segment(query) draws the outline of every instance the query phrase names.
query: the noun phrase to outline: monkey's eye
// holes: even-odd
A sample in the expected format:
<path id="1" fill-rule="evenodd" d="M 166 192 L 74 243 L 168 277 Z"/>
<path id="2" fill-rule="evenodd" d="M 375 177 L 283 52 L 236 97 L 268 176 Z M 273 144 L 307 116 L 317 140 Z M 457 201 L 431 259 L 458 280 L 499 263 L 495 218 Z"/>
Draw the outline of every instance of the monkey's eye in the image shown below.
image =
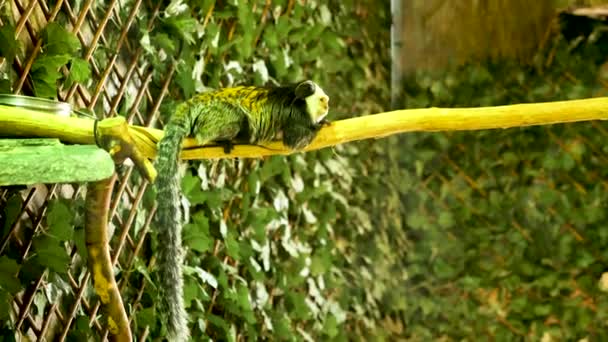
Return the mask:
<path id="1" fill-rule="evenodd" d="M 308 80 L 301 83 L 297 86 L 295 90 L 295 94 L 297 98 L 302 99 L 307 97 L 315 93 L 316 87 L 315 83 L 311 81 Z"/>

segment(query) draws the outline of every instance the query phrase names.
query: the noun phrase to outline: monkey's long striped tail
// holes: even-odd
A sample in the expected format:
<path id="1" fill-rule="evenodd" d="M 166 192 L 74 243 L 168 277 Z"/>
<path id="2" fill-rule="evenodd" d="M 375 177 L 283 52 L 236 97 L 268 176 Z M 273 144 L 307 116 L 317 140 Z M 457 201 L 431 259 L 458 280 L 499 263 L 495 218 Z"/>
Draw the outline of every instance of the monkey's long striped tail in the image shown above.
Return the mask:
<path id="1" fill-rule="evenodd" d="M 158 146 L 158 158 L 156 163 L 158 174 L 156 182 L 157 188 L 157 211 L 155 215 L 155 220 L 158 231 L 158 257 L 160 288 L 162 296 L 161 309 L 161 314 L 168 319 L 167 324 L 169 341 L 187 341 L 189 337 L 187 314 L 185 310 L 183 296 L 183 281 L 182 266 L 184 258 L 182 244 L 182 226 L 183 220 L 180 208 L 180 178 L 178 167 L 178 160 L 183 138 L 189 133 L 189 124 L 186 117 L 176 116 L 165 128 L 165 134 Z"/>

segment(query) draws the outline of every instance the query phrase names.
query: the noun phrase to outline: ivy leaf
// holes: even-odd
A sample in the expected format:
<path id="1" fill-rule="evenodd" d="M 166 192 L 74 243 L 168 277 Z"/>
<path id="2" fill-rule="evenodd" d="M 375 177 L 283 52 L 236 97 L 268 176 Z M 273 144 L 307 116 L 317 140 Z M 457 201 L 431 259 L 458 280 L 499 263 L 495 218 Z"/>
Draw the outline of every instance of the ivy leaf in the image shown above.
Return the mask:
<path id="1" fill-rule="evenodd" d="M 156 326 L 156 313 L 154 307 L 149 307 L 147 308 L 141 309 L 137 311 L 136 318 L 137 323 L 140 327 L 144 327 L 148 326 L 148 327 L 152 328 Z"/>
<path id="2" fill-rule="evenodd" d="M 198 23 L 196 20 L 188 15 L 180 15 L 163 19 L 163 23 L 167 31 L 184 40 L 188 44 L 193 44 L 195 41 L 194 34 L 196 30 Z"/>
<path id="3" fill-rule="evenodd" d="M 301 293 L 294 292 L 290 292 L 290 293 L 286 295 L 286 303 L 287 307 L 290 312 L 290 316 L 294 319 L 300 319 L 304 320 L 309 318 L 311 315 L 310 311 L 305 301 L 305 295 Z"/>
<path id="4" fill-rule="evenodd" d="M 212 288 L 217 289 L 218 285 L 218 283 L 216 277 L 199 267 L 195 267 L 185 266 L 184 269 L 184 274 L 191 275 L 195 275 L 206 284 L 210 285 Z"/>
<path id="5" fill-rule="evenodd" d="M 4 206 L 4 224 L 2 232 L 2 238 L 4 239 L 10 233 L 10 229 L 17 219 L 21 210 L 21 205 L 22 207 L 23 200 L 20 194 L 15 194 L 10 197 Z"/>
<path id="6" fill-rule="evenodd" d="M 290 322 L 288 318 L 288 315 L 283 312 L 274 312 L 272 319 L 273 326 L 274 328 L 273 332 L 276 337 L 282 340 L 288 340 L 293 337 Z"/>
<path id="7" fill-rule="evenodd" d="M 157 190 L 155 186 L 148 186 L 145 191 L 142 199 L 143 207 L 149 210 L 150 209 L 154 206 L 156 199 L 157 194 Z"/>
<path id="8" fill-rule="evenodd" d="M 189 172 L 187 172 L 182 179 L 181 184 L 182 193 L 186 196 L 191 205 L 202 204 L 206 201 L 208 196 L 207 192 L 201 190 L 201 182 L 200 178 L 193 175 Z"/>
<path id="9" fill-rule="evenodd" d="M 69 267 L 70 259 L 65 248 L 61 245 L 60 241 L 53 237 L 49 236 L 41 236 L 34 239 L 33 244 L 36 255 L 35 259 L 37 263 L 57 273 L 62 274 L 66 274 Z"/>
<path id="10" fill-rule="evenodd" d="M 93 332 L 89 324 L 89 321 L 87 317 L 82 315 L 79 315 L 74 322 L 71 327 L 69 335 L 68 340 L 79 340 L 84 341 L 88 340 L 92 336 Z"/>
<path id="11" fill-rule="evenodd" d="M 60 67 L 65 65 L 71 60 L 71 56 L 67 54 L 61 54 L 57 55 L 44 55 L 36 59 L 36 60 L 32 66 L 32 73 L 38 72 L 43 74 L 47 74 L 48 76 L 44 77 L 41 77 L 41 79 L 48 80 L 57 80 L 60 76 L 58 70 Z M 49 75 L 50 73 L 54 73 L 56 74 Z"/>
<path id="12" fill-rule="evenodd" d="M 222 203 L 230 198 L 229 194 L 232 192 L 228 189 L 222 188 L 215 189 L 206 191 L 201 191 L 201 196 L 195 199 L 202 199 L 204 201 L 198 203 L 202 203 L 207 202 L 210 207 L 214 208 L 218 208 L 222 206 Z"/>
<path id="13" fill-rule="evenodd" d="M 444 211 L 439 214 L 438 223 L 442 228 L 451 228 L 454 224 L 454 219 L 453 215 L 449 212 L 448 211 Z"/>
<path id="14" fill-rule="evenodd" d="M 445 261 L 443 258 L 439 258 L 434 261 L 433 266 L 433 270 L 436 276 L 441 279 L 445 279 L 450 278 L 456 275 L 457 271 L 454 266 Z"/>
<path id="15" fill-rule="evenodd" d="M 52 99 L 56 98 L 57 94 L 57 86 L 56 81 L 49 82 L 48 80 L 43 80 L 32 77 L 33 84 L 33 88 L 34 92 L 37 97 Z M 33 76 L 35 74 L 29 74 Z"/>
<path id="16" fill-rule="evenodd" d="M 237 44 L 236 48 L 240 55 L 242 59 L 248 59 L 251 55 L 253 50 L 254 42 L 255 36 L 254 38 L 255 30 L 250 29 L 257 26 L 255 24 L 254 13 L 251 9 L 250 6 L 247 2 L 243 1 L 239 2 L 238 11 L 238 23 L 243 29 L 242 35 L 239 37 L 243 40 Z"/>
<path id="17" fill-rule="evenodd" d="M 240 252 L 240 247 L 239 243 L 235 240 L 234 235 L 235 234 L 230 234 L 225 237 L 224 241 L 228 255 L 236 260 L 240 260 L 241 256 L 239 252 Z"/>
<path id="18" fill-rule="evenodd" d="M 75 229 L 74 230 L 73 235 L 73 239 L 72 239 L 76 247 L 79 254 L 80 255 L 86 260 L 88 257 L 88 251 L 86 247 L 85 231 L 84 227 L 79 227 Z"/>
<path id="19" fill-rule="evenodd" d="M 43 49 L 43 53 L 45 56 L 56 55 L 61 55 L 65 54 L 72 55 L 78 51 L 81 46 L 79 41 L 74 34 L 66 30 L 63 26 L 56 22 L 52 22 L 48 24 L 43 32 L 42 37 L 44 42 Z"/>
<path id="20" fill-rule="evenodd" d="M 80 58 L 75 58 L 71 60 L 70 67 L 70 72 L 68 78 L 66 82 L 66 87 L 70 87 L 73 82 L 81 83 L 85 82 L 91 78 L 91 71 L 89 63 L 84 60 Z"/>
<path id="21" fill-rule="evenodd" d="M 140 274 L 147 280 L 148 284 L 152 284 L 153 285 L 154 283 L 151 277 L 147 266 L 145 262 L 140 259 L 142 258 L 136 257 L 134 263 L 134 267 L 136 271 Z"/>
<path id="22" fill-rule="evenodd" d="M 0 27 L 0 42 L 2 42 L 0 45 L 0 56 L 4 57 L 8 66 L 12 65 L 15 57 L 19 51 L 20 46 L 18 41 L 15 37 L 15 28 L 11 23 L 6 23 Z"/>
<path id="23" fill-rule="evenodd" d="M 11 294 L 7 291 L 0 289 L 0 321 L 5 321 L 9 319 L 12 308 L 13 299 Z"/>
<path id="24" fill-rule="evenodd" d="M 224 335 L 228 335 L 228 334 L 230 330 L 229 324 L 222 318 L 216 315 L 210 314 L 207 318 L 210 324 L 214 326 L 215 328 L 219 328 Z"/>
<path id="25" fill-rule="evenodd" d="M 12 83 L 10 79 L 3 78 L 1 79 L 0 80 L 0 93 L 11 93 L 12 91 Z"/>
<path id="26" fill-rule="evenodd" d="M 0 273 L 3 277 L 0 277 L 0 290 L 5 290 L 12 294 L 15 294 L 20 291 L 22 287 L 18 277 L 17 278 L 20 268 L 20 267 L 15 260 L 11 259 L 7 256 L 2 256 L 0 259 Z"/>
<path id="27" fill-rule="evenodd" d="M 186 277 L 184 280 L 184 300 L 186 308 L 192 306 L 192 301 L 199 301 L 204 302 L 209 301 L 210 297 L 201 284 L 192 277 Z M 184 274 L 187 274 L 187 268 L 184 269 Z"/>
<path id="28" fill-rule="evenodd" d="M 31 76 L 36 96 L 46 98 L 55 98 L 57 91 L 57 82 L 63 75 L 60 73 L 59 68 L 67 64 L 70 60 L 71 56 L 67 54 L 62 54 L 60 55 L 43 55 L 36 59 L 32 67 Z"/>
<path id="29" fill-rule="evenodd" d="M 194 250 L 203 253 L 209 251 L 213 247 L 214 239 L 210 236 L 209 231 L 209 223 L 208 219 L 203 212 L 197 212 L 193 217 L 193 223 L 187 224 L 184 228 L 184 244 Z"/>
<path id="30" fill-rule="evenodd" d="M 36 96 L 46 98 L 55 98 L 57 93 L 57 81 L 64 76 L 59 69 L 75 57 L 76 53 L 80 50 L 80 44 L 75 35 L 68 31 L 62 26 L 55 22 L 48 24 L 42 34 L 42 39 L 44 43 L 42 49 L 42 54 L 37 58 L 32 66 L 32 70 L 30 74 Z M 74 72 L 70 83 L 76 79 L 85 79 L 91 76 L 85 72 L 84 66 L 76 62 L 76 68 Z"/>
<path id="31" fill-rule="evenodd" d="M 65 202 L 58 200 L 54 200 L 49 205 L 47 216 L 47 221 L 49 228 L 48 233 L 61 241 L 71 241 L 74 232 L 73 228 L 73 224 L 75 213 L 67 206 Z"/>
<path id="32" fill-rule="evenodd" d="M 161 33 L 154 35 L 151 37 L 151 41 L 152 45 L 160 49 L 163 49 L 167 54 L 171 55 L 175 53 L 176 48 L 174 39 L 171 39 L 168 34 L 164 33 Z"/>
<path id="33" fill-rule="evenodd" d="M 425 216 L 417 212 L 411 212 L 407 217 L 407 224 L 411 227 L 415 229 L 421 229 L 425 228 L 428 224 L 428 218 Z"/>
<path id="34" fill-rule="evenodd" d="M 316 250 L 312 258 L 312 262 L 310 267 L 312 275 L 316 276 L 322 274 L 326 272 L 330 269 L 332 264 L 332 260 L 330 252 L 325 248 Z"/>
<path id="35" fill-rule="evenodd" d="M 21 272 L 19 272 L 19 278 L 22 284 L 28 285 L 37 281 L 41 277 L 45 270 L 45 267 L 41 265 L 37 262 L 36 257 L 32 258 L 27 258 L 21 266 Z"/>
<path id="36" fill-rule="evenodd" d="M 185 67 L 181 67 L 181 64 L 176 74 L 175 80 L 180 87 L 182 88 L 183 94 L 185 98 L 191 98 L 194 94 L 196 90 L 196 85 L 195 80 L 193 77 L 193 72 L 191 68 Z M 186 63 L 191 65 L 195 63 L 193 63 Z"/>
<path id="37" fill-rule="evenodd" d="M 242 309 L 241 313 L 245 319 L 248 323 L 253 324 L 256 322 L 255 317 L 252 310 L 248 288 L 245 286 L 239 285 L 237 289 L 237 294 L 236 299 L 238 307 Z"/>
<path id="38" fill-rule="evenodd" d="M 335 316 L 329 314 L 325 321 L 324 328 L 323 326 L 323 331 L 326 335 L 330 337 L 334 337 L 338 335 L 339 331 L 339 328 L 338 323 Z"/>

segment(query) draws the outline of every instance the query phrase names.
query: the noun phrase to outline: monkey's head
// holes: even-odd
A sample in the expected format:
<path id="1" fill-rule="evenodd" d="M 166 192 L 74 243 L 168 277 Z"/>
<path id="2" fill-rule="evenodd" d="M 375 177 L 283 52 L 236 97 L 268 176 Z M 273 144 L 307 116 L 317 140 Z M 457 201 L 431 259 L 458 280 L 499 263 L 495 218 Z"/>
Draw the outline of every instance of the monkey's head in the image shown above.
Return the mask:
<path id="1" fill-rule="evenodd" d="M 296 86 L 295 92 L 296 98 L 304 100 L 306 104 L 306 110 L 313 122 L 318 123 L 326 117 L 329 107 L 329 98 L 325 93 L 322 88 L 312 81 L 308 80 L 300 83 Z"/>

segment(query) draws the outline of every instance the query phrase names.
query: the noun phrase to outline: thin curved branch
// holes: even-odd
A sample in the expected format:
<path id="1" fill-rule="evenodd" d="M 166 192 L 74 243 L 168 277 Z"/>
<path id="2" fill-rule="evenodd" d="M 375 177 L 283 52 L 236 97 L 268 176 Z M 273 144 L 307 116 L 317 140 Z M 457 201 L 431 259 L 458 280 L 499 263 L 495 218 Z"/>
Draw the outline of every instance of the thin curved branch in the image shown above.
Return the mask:
<path id="1" fill-rule="evenodd" d="M 101 301 L 106 320 L 106 326 L 109 331 L 113 341 L 131 341 L 132 337 L 128 319 L 118 287 L 115 280 L 109 248 L 107 226 L 111 195 L 116 176 L 101 181 L 88 183 L 87 187 L 85 221 L 85 239 L 87 248 L 89 272 L 92 276 L 94 288 Z"/>

